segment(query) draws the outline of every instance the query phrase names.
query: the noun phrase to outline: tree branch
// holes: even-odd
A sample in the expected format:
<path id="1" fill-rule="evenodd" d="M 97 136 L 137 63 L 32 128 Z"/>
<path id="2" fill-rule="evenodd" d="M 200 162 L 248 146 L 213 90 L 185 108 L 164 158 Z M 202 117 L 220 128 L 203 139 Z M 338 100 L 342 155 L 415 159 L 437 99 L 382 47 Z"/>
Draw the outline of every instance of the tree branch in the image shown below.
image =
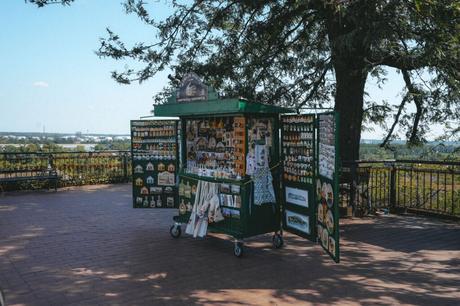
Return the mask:
<path id="1" fill-rule="evenodd" d="M 69 5 L 73 2 L 75 1 L 73 0 L 25 0 L 26 4 L 28 1 L 29 3 L 37 5 L 37 7 L 43 7 L 46 5 L 54 4 Z"/>
<path id="2" fill-rule="evenodd" d="M 397 114 L 394 117 L 394 121 L 387 135 L 383 141 L 379 146 L 381 147 L 385 147 L 389 141 L 393 133 L 395 128 L 399 121 L 400 116 L 405 105 L 408 100 L 408 95 L 406 94 L 402 100 L 400 105 L 399 105 Z"/>
<path id="3" fill-rule="evenodd" d="M 420 142 L 417 135 L 419 124 L 423 114 L 423 102 L 421 93 L 419 89 L 414 86 L 411 80 L 409 72 L 406 70 L 402 70 L 402 74 L 407 88 L 414 102 L 416 107 L 416 111 L 412 128 L 410 134 L 409 139 L 409 143 L 416 144 L 414 143 Z"/>
<path id="4" fill-rule="evenodd" d="M 314 95 L 323 81 L 327 73 L 330 70 L 331 66 L 329 62 L 325 67 L 322 73 L 318 79 L 313 83 L 313 87 L 307 96 L 296 108 L 298 110 L 302 107 L 310 100 L 311 100 Z"/>

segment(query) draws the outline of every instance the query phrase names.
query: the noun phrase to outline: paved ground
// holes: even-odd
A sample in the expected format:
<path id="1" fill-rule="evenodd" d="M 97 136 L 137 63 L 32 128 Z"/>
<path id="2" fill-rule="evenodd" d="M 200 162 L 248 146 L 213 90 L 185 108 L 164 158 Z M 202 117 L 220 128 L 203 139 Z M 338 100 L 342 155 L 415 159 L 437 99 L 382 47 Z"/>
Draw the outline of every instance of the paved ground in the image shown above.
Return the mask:
<path id="1" fill-rule="evenodd" d="M 52 192 L 13 194 L 0 197 L 0 286 L 5 291 L 8 305 L 134 305 L 214 304 L 227 305 L 337 304 L 392 305 L 397 304 L 458 305 L 460 300 L 460 224 L 408 216 L 384 216 L 372 219 L 345 220 L 342 225 L 342 262 L 336 265 L 316 245 L 292 235 L 285 235 L 286 245 L 282 250 L 272 250 L 269 234 L 248 241 L 245 257 L 240 259 L 233 257 L 231 241 L 215 235 L 199 241 L 190 238 L 172 239 L 168 231 L 174 211 L 131 209 L 130 185 L 113 185 L 77 188 Z"/>

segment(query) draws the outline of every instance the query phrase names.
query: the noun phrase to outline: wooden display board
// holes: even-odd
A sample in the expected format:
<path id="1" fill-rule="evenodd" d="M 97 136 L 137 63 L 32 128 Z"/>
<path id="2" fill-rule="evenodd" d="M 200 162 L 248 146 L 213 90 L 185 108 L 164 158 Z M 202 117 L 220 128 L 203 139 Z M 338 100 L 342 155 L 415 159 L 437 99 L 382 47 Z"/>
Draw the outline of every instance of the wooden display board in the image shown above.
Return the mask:
<path id="1" fill-rule="evenodd" d="M 282 176 L 283 186 L 282 192 L 283 204 L 283 228 L 288 231 L 316 242 L 315 211 L 314 189 L 315 151 L 316 146 L 315 137 L 315 115 L 286 115 L 281 117 L 281 158 L 283 162 Z"/>
<path id="2" fill-rule="evenodd" d="M 338 132 L 338 115 L 333 112 L 318 115 L 318 139 L 317 162 L 316 191 L 317 213 L 317 229 L 318 241 L 326 252 L 338 263 L 340 260 L 339 235 L 338 179 L 339 166 L 338 159 L 339 156 L 337 130 Z"/>
<path id="3" fill-rule="evenodd" d="M 283 162 L 282 175 L 282 221 L 284 230 L 319 243 L 335 262 L 339 262 L 340 258 L 339 237 L 338 177 L 338 141 L 337 137 L 338 123 L 338 117 L 335 112 L 320 114 L 282 115 L 281 120 L 281 158 Z"/>
<path id="4" fill-rule="evenodd" d="M 178 120 L 131 120 L 131 146 L 132 162 L 133 192 L 133 208 L 175 208 L 179 207 L 176 184 L 178 167 L 178 139 L 177 135 L 178 125 Z"/>

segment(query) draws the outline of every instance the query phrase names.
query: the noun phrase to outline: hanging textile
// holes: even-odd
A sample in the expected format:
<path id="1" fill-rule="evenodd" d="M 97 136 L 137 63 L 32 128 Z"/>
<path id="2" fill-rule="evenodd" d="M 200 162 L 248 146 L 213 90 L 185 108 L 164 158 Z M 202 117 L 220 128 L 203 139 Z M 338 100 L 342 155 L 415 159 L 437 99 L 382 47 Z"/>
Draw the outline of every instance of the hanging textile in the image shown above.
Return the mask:
<path id="1" fill-rule="evenodd" d="M 186 228 L 186 233 L 193 236 L 194 238 L 199 237 L 203 237 L 206 235 L 209 222 L 217 222 L 223 220 L 223 217 L 220 211 L 220 206 L 218 192 L 218 184 L 204 181 L 198 181 L 197 190 L 191 215 Z"/>
<path id="2" fill-rule="evenodd" d="M 276 202 L 274 190 L 273 185 L 273 180 L 271 172 L 267 166 L 262 168 L 256 168 L 253 176 L 254 188 L 254 205 L 260 205 L 266 203 L 274 203 Z"/>
<path id="3" fill-rule="evenodd" d="M 273 185 L 273 180 L 271 172 L 269 167 L 267 146 L 263 145 L 255 145 L 255 167 L 252 176 L 254 192 L 254 205 L 261 205 L 265 203 L 274 203 L 276 202 L 274 190 Z"/>

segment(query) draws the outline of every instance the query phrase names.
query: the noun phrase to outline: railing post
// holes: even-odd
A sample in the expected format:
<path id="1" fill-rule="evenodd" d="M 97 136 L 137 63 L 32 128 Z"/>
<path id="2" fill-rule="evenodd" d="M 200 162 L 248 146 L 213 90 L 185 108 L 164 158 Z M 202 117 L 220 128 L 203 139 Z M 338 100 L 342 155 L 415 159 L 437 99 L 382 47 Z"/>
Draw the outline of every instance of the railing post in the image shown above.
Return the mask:
<path id="1" fill-rule="evenodd" d="M 128 163 L 127 154 L 125 151 L 123 154 L 123 168 L 124 182 L 128 182 Z"/>
<path id="2" fill-rule="evenodd" d="M 352 214 L 353 218 L 355 216 L 356 208 L 356 191 L 358 182 L 357 181 L 357 165 L 358 165 L 354 160 L 350 165 L 350 183 L 349 181 L 350 187 L 350 194 L 349 196 L 352 209 Z"/>
<path id="3" fill-rule="evenodd" d="M 53 154 L 50 153 L 48 156 L 48 167 L 47 165 L 48 170 L 50 170 L 54 169 L 54 159 Z"/>
<path id="4" fill-rule="evenodd" d="M 396 210 L 396 167 L 394 163 L 391 165 L 390 176 L 390 211 L 393 212 Z"/>

